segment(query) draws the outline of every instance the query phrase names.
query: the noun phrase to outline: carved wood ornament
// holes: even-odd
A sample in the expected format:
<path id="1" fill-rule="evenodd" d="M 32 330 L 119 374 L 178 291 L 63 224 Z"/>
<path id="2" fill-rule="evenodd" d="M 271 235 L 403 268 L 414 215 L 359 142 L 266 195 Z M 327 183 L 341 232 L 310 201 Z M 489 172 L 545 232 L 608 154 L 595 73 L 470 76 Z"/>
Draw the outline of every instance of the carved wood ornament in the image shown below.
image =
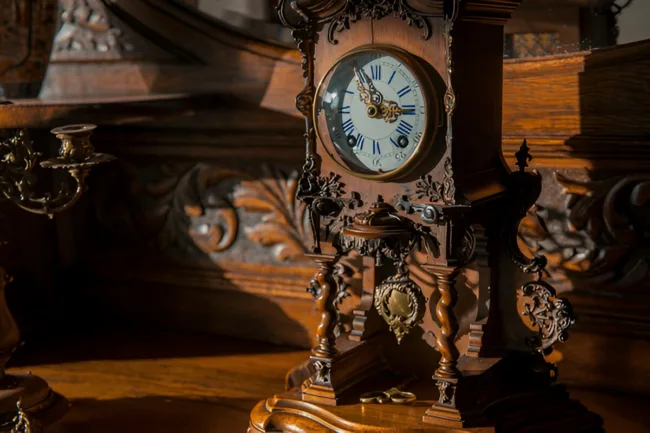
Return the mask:
<path id="1" fill-rule="evenodd" d="M 423 348 L 415 348 L 413 334 L 434 335 L 439 360 L 424 372 L 434 376 L 428 387 L 438 391 L 438 397 L 422 417 L 422 424 L 459 428 L 477 424 L 497 425 L 500 421 L 482 413 L 489 405 L 520 393 L 530 393 L 529 383 L 553 383 L 537 366 L 555 342 L 566 340 L 566 331 L 574 321 L 569 302 L 556 297 L 554 289 L 541 279 L 545 263 L 544 257 L 527 258 L 517 247 L 517 227 L 541 192 L 541 176 L 525 169 L 531 158 L 525 141 L 517 156 L 519 171 L 511 172 L 501 160 L 500 116 L 486 116 L 481 104 L 490 103 L 497 112 L 501 107 L 502 25 L 520 1 L 400 0 L 278 1 L 280 21 L 292 30 L 303 59 L 304 87 L 296 99 L 296 107 L 305 117 L 306 157 L 296 196 L 305 204 L 314 236 L 311 257 L 321 267 L 310 284 L 321 319 L 311 361 L 311 375 L 304 380 L 298 394 L 279 395 L 268 401 L 262 414 L 254 411 L 250 426 L 261 432 L 273 427 L 275 406 L 297 407 L 296 417 L 317 420 L 322 426 L 347 422 L 323 408 L 354 399 L 354 386 L 366 379 L 409 368 L 403 359 L 424 357 Z M 337 332 L 339 287 L 333 271 L 338 261 L 352 251 L 369 260 L 362 272 L 370 275 L 372 302 L 358 306 L 360 320 L 352 334 Z M 455 310 L 460 298 L 456 283 L 468 265 L 476 262 L 479 269 L 478 297 L 489 302 L 471 326 L 471 351 L 459 346 L 459 321 Z M 518 290 L 509 288 L 504 256 L 538 277 Z M 422 270 L 436 280 L 437 294 L 427 293 L 409 276 L 417 255 Z M 386 324 L 367 332 L 362 329 L 373 314 Z M 480 87 L 475 84 L 474 70 L 490 70 Z M 386 340 L 392 332 L 398 343 L 413 340 L 390 349 Z M 520 347 L 518 357 L 504 347 Z M 514 327 L 522 328 L 516 336 L 505 330 Z M 402 361 L 393 361 L 393 353 L 400 353 Z M 390 426 L 401 431 L 398 419 Z M 382 411 L 366 405 L 364 411 Z"/>

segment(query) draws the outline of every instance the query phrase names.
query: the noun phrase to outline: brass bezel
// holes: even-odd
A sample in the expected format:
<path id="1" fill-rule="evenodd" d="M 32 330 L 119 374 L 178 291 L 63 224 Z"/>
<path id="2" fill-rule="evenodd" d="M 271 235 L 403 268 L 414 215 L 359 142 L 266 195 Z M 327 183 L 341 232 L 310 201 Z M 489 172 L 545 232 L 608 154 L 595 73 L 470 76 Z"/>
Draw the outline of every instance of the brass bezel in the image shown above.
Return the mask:
<path id="1" fill-rule="evenodd" d="M 396 180 L 409 174 L 424 160 L 423 156 L 430 150 L 434 143 L 441 125 L 438 124 L 439 114 L 439 97 L 434 87 L 427 78 L 427 74 L 424 68 L 411 54 L 400 48 L 394 46 L 381 44 L 368 44 L 354 49 L 339 57 L 323 76 L 318 84 L 312 108 L 313 123 L 317 139 L 323 144 L 323 148 L 332 160 L 346 172 L 356 177 L 369 180 L 382 181 Z M 328 133 L 326 142 L 320 134 L 318 118 L 318 108 L 322 87 L 327 78 L 332 74 L 335 68 L 348 58 L 359 53 L 373 51 L 387 53 L 399 59 L 412 73 L 417 80 L 420 86 L 425 109 L 424 130 L 421 138 L 413 152 L 401 166 L 388 172 L 373 174 L 361 173 L 348 166 L 343 157 L 339 154 L 341 161 L 335 157 L 332 150 L 337 153 L 335 145 Z"/>

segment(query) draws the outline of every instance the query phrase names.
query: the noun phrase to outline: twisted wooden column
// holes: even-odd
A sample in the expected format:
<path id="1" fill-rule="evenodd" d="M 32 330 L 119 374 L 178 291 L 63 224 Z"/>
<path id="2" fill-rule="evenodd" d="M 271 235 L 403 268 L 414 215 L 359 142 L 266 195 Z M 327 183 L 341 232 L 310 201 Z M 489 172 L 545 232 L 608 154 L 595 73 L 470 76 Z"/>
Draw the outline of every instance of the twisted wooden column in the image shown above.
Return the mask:
<path id="1" fill-rule="evenodd" d="M 457 368 L 459 353 L 455 345 L 455 341 L 458 331 L 458 324 L 453 309 L 457 302 L 458 298 L 455 288 L 455 282 L 460 270 L 459 268 L 438 266 L 426 266 L 426 269 L 436 277 L 440 298 L 436 307 L 436 315 L 440 324 L 441 330 L 441 336 L 437 340 L 436 344 L 441 356 L 439 366 L 435 372 L 436 377 L 449 378 L 455 378 L 459 377 L 459 372 Z"/>
<path id="2" fill-rule="evenodd" d="M 338 290 L 338 285 L 334 275 L 334 266 L 338 260 L 337 256 L 318 254 L 310 254 L 309 256 L 319 265 L 319 269 L 313 281 L 317 282 L 319 289 L 315 301 L 317 310 L 321 316 L 321 320 L 316 332 L 318 341 L 318 345 L 311 350 L 315 356 L 323 358 L 331 358 L 338 353 L 335 344 L 335 329 L 337 325 L 338 313 L 335 303 Z"/>

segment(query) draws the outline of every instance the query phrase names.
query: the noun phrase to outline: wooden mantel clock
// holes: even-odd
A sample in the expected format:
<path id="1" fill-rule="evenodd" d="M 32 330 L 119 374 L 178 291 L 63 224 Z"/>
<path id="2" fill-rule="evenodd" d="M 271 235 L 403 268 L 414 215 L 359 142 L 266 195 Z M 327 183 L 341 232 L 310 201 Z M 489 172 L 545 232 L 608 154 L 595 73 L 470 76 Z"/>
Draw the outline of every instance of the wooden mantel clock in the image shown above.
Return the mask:
<path id="1" fill-rule="evenodd" d="M 306 119 L 306 158 L 298 196 L 308 206 L 314 237 L 311 257 L 320 267 L 311 284 L 321 318 L 317 332 L 318 342 L 305 369 L 293 371 L 292 378 L 304 372 L 300 386 L 259 403 L 252 412 L 249 432 L 337 432 L 470 431 L 601 432 L 601 419 L 570 398 L 556 381 L 557 369 L 547 360 L 554 343 L 565 340 L 574 319 L 571 308 L 543 278 L 545 257 L 526 258 L 517 247 L 517 225 L 541 192 L 541 179 L 536 172 L 525 170 L 531 157 L 525 142 L 517 155 L 517 171 L 511 171 L 503 160 L 501 149 L 503 42 L 503 26 L 521 0 L 280 0 L 278 6 L 280 19 L 292 30 L 303 57 L 305 88 L 297 97 L 297 107 Z M 341 331 L 336 304 L 344 287 L 335 267 L 340 258 L 352 252 L 362 257 L 363 293 L 349 332 Z M 515 287 L 516 265 L 533 276 L 523 287 Z M 427 274 L 436 284 L 431 290 L 418 283 L 415 274 Z M 475 290 L 469 290 L 467 272 L 474 274 Z M 461 331 L 460 318 L 469 325 Z"/>

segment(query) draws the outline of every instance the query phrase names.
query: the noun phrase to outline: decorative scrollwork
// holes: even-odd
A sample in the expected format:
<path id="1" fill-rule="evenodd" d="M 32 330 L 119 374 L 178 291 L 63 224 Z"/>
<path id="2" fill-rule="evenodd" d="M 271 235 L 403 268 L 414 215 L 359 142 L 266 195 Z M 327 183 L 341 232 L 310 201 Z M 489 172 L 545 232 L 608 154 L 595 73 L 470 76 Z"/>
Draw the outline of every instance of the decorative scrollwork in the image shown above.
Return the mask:
<path id="1" fill-rule="evenodd" d="M 542 352 L 548 352 L 556 342 L 566 342 L 568 335 L 567 331 L 576 321 L 571 304 L 567 300 L 557 297 L 555 290 L 551 285 L 543 281 L 532 281 L 523 285 L 518 292 L 523 309 L 522 314 L 529 321 L 528 325 L 537 331 L 537 335 L 526 340 L 529 347 Z"/>
<path id="2" fill-rule="evenodd" d="M 337 217 L 342 209 L 347 207 L 353 209 L 359 206 L 361 203 L 356 193 L 351 194 L 350 198 L 343 198 L 345 185 L 340 182 L 340 176 L 330 172 L 330 176 L 319 176 L 315 178 L 315 182 L 317 189 L 316 194 L 305 198 L 311 201 L 311 208 L 320 216 L 325 218 L 328 222 Z"/>
<path id="3" fill-rule="evenodd" d="M 453 400 L 453 396 L 455 392 L 455 386 L 451 383 L 447 381 L 438 379 L 436 383 L 437 387 L 439 391 L 439 397 L 438 404 L 447 405 L 451 404 Z"/>
<path id="4" fill-rule="evenodd" d="M 444 214 L 442 208 L 437 206 L 420 203 L 412 203 L 409 196 L 405 195 L 397 196 L 395 201 L 397 209 L 401 210 L 408 214 L 419 213 L 422 221 L 427 224 L 435 224 L 444 221 Z"/>
<path id="5" fill-rule="evenodd" d="M 404 251 L 412 248 L 415 235 L 410 220 L 400 217 L 392 206 L 383 202 L 378 202 L 371 205 L 368 211 L 355 215 L 352 222 L 343 229 L 337 239 L 337 245 L 342 253 L 354 250 L 359 252 L 363 256 L 375 257 L 377 267 L 381 266 L 383 257 L 395 261 L 399 261 Z"/>
<path id="6" fill-rule="evenodd" d="M 322 18 L 322 22 L 330 22 L 328 30 L 328 39 L 330 43 L 335 44 L 339 42 L 335 37 L 335 33 L 339 33 L 350 28 L 352 24 L 363 18 L 368 18 L 378 20 L 387 17 L 391 15 L 405 21 L 407 25 L 423 30 L 422 39 L 426 40 L 430 38 L 432 33 L 431 25 L 428 19 L 430 17 L 438 17 L 441 15 L 435 14 L 428 14 L 418 11 L 408 4 L 407 0 L 347 0 L 345 4 L 337 11 L 330 16 Z"/>
<path id="7" fill-rule="evenodd" d="M 71 125 L 63 127 L 56 128 L 51 131 L 61 142 L 58 156 L 41 162 L 40 165 L 45 168 L 66 170 L 69 176 L 74 182 L 73 189 L 67 181 L 61 182 L 59 190 L 56 195 L 47 192 L 41 196 L 36 195 L 34 189 L 37 179 L 32 172 L 41 153 L 34 152 L 25 130 L 11 131 L 0 131 L 0 192 L 6 198 L 22 209 L 32 213 L 47 215 L 52 218 L 54 214 L 68 209 L 78 201 L 86 190 L 86 180 L 91 167 L 115 159 L 112 155 L 96 153 L 90 141 L 90 137 L 96 125 Z"/>
<path id="8" fill-rule="evenodd" d="M 650 175 L 643 173 L 597 179 L 574 179 L 556 171 L 555 176 L 556 183 L 562 188 L 564 194 L 558 195 L 557 200 L 545 206 L 537 205 L 530 211 L 519 227 L 519 242 L 528 254 L 543 254 L 550 260 L 547 268 L 556 287 L 568 290 L 586 290 L 619 295 L 626 294 L 645 295 L 650 284 L 650 254 L 647 247 L 650 241 Z"/>
<path id="9" fill-rule="evenodd" d="M 32 144 L 27 138 L 25 130 L 18 130 L 15 134 L 10 131 L 5 131 L 5 137 L 0 136 L 0 176 L 1 188 L 6 196 L 12 196 L 16 194 L 25 194 L 27 189 L 30 189 L 36 182 L 36 178 L 32 171 L 37 165 L 37 161 L 41 154 L 33 151 Z"/>
<path id="10" fill-rule="evenodd" d="M 358 251 L 360 255 L 375 257 L 377 267 L 383 264 L 383 258 L 387 258 L 393 261 L 399 260 L 400 252 L 407 247 L 408 242 L 401 242 L 390 239 L 378 239 L 380 238 L 367 239 L 350 236 L 340 236 L 340 246 L 343 252 L 354 251 Z"/>
<path id="11" fill-rule="evenodd" d="M 327 362 L 326 360 L 316 360 L 314 364 L 315 373 L 311 379 L 312 383 L 318 385 L 329 385 L 331 382 L 331 362 Z"/>
<path id="12" fill-rule="evenodd" d="M 443 203 L 449 205 L 455 204 L 455 194 L 456 190 L 453 178 L 453 172 L 451 162 L 451 158 L 447 157 L 444 163 L 444 167 L 445 171 L 443 181 L 441 182 L 434 180 L 433 176 L 430 174 L 422 176 L 416 183 L 416 191 L 415 195 L 419 199 L 427 198 L 431 203 Z"/>
<path id="13" fill-rule="evenodd" d="M 261 222 L 244 228 L 246 235 L 254 242 L 264 246 L 273 247 L 275 258 L 281 261 L 290 260 L 305 260 L 304 254 L 308 251 L 306 247 L 308 236 L 306 229 L 306 206 L 296 203 L 296 193 L 298 186 L 298 172 L 294 170 L 287 175 L 279 170 L 272 170 L 269 166 L 263 165 L 261 174 L 258 178 L 242 180 L 233 193 L 233 203 L 236 208 L 251 212 L 263 214 Z"/>
<path id="14" fill-rule="evenodd" d="M 404 274 L 399 274 L 388 278 L 378 286 L 375 290 L 374 304 L 376 309 L 389 326 L 391 330 L 395 335 L 399 344 L 405 335 L 409 333 L 416 326 L 422 322 L 424 316 L 426 301 L 419 286 L 411 280 Z"/>
<path id="15" fill-rule="evenodd" d="M 121 166 L 127 173 L 119 177 L 125 184 L 117 190 L 106 188 L 106 193 L 117 197 L 99 193 L 97 203 L 97 216 L 101 225 L 113 237 L 119 237 L 128 242 L 136 242 L 151 246 L 165 253 L 180 252 L 190 254 L 201 252 L 210 256 L 227 252 L 246 241 L 240 240 L 242 234 L 255 244 L 271 248 L 274 258 L 279 261 L 302 261 L 308 249 L 310 235 L 307 206 L 295 198 L 299 182 L 298 170 L 285 171 L 280 167 L 263 164 L 256 168 L 256 172 L 213 164 L 187 163 L 157 164 L 139 167 L 125 163 Z"/>
<path id="16" fill-rule="evenodd" d="M 528 257 L 523 253 L 519 247 L 518 238 L 518 229 L 520 220 L 515 220 L 510 226 L 506 226 L 505 243 L 506 250 L 514 263 L 519 266 L 521 270 L 527 273 L 532 273 L 541 275 L 545 270 L 547 263 L 547 258 L 543 255 L 535 255 L 532 257 Z"/>
<path id="17" fill-rule="evenodd" d="M 444 103 L 446 115 L 446 134 L 445 139 L 447 151 L 451 151 L 453 140 L 453 115 L 456 104 L 456 97 L 452 82 L 453 64 L 452 52 L 453 38 L 453 31 L 454 25 L 459 13 L 459 4 L 460 0 L 449 0 L 446 5 L 444 24 L 445 52 L 446 62 L 446 80 L 447 86 L 444 98 Z M 456 202 L 456 190 L 453 176 L 452 161 L 450 157 L 447 157 L 444 164 L 445 174 L 442 185 L 436 189 L 437 195 L 441 197 L 445 204 L 454 205 Z"/>
<path id="18" fill-rule="evenodd" d="M 437 240 L 432 234 L 429 228 L 421 225 L 415 224 L 409 219 L 399 216 L 392 206 L 383 202 L 372 203 L 368 211 L 356 215 L 347 221 L 336 240 L 336 245 L 342 253 L 353 251 L 357 251 L 363 256 L 375 257 L 376 266 L 381 266 L 384 258 L 398 263 L 415 248 L 437 257 L 439 253 L 439 245 Z"/>

